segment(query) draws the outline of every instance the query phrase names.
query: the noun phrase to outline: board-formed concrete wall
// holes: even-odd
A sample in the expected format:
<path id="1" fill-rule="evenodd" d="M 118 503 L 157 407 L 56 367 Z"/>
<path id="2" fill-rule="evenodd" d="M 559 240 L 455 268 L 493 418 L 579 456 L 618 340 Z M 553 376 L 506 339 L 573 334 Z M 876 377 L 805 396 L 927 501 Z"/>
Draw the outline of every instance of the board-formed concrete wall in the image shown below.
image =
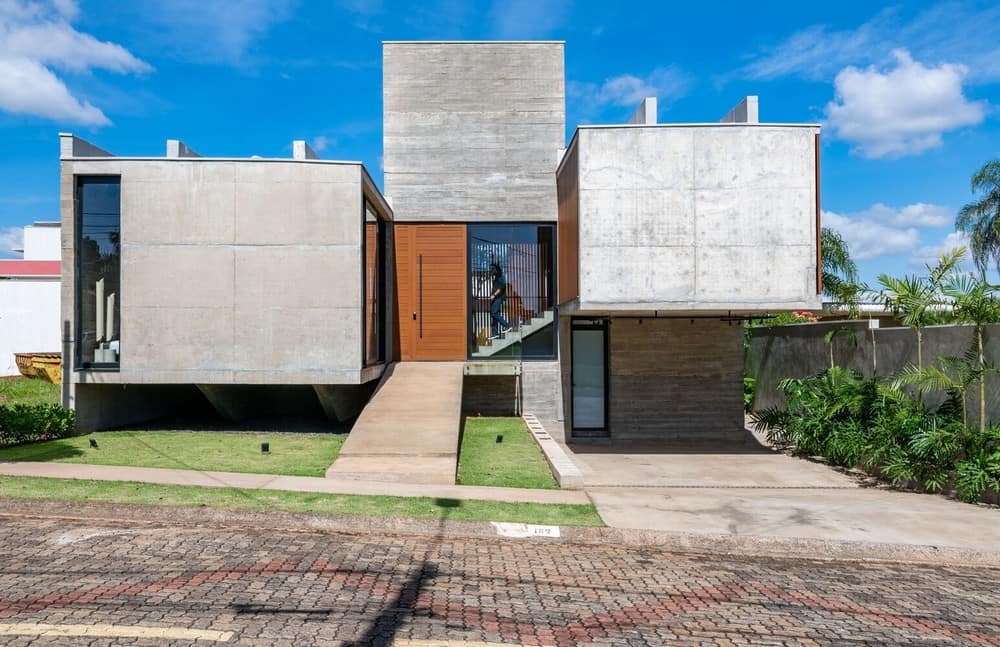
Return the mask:
<path id="1" fill-rule="evenodd" d="M 559 42 L 386 42 L 383 47 L 383 82 L 385 194 L 392 199 L 396 221 L 504 221 L 555 220 L 557 210 L 554 170 L 565 141 L 564 44 Z"/>
<path id="2" fill-rule="evenodd" d="M 74 315 L 74 175 L 121 175 L 122 270 L 120 371 L 73 375 L 77 381 L 113 383 L 238 384 L 348 384 L 362 382 L 362 242 L 364 173 L 360 164 L 264 160 L 159 159 L 64 159 L 62 173 L 63 250 L 63 319 L 72 322 Z"/>
<path id="3" fill-rule="evenodd" d="M 818 127 L 809 125 L 720 124 L 602 127 L 580 127 L 570 151 L 578 153 L 579 305 L 580 311 L 623 310 L 749 311 L 818 308 L 817 280 L 816 151 Z M 573 165 L 564 164 L 561 173 L 573 172 Z"/>
<path id="4" fill-rule="evenodd" d="M 753 329 L 750 348 L 746 358 L 746 373 L 757 380 L 754 408 L 758 410 L 785 404 L 785 397 L 777 388 L 779 381 L 788 378 L 801 378 L 821 372 L 830 366 L 830 345 L 824 341 L 825 334 L 845 326 L 855 335 L 839 334 L 833 341 L 834 365 L 853 369 L 865 375 L 891 376 L 909 365 L 916 363 L 916 336 L 911 328 L 870 328 L 867 321 L 840 321 L 811 324 L 799 324 Z M 974 328 L 970 325 L 927 326 L 923 332 L 923 355 L 925 364 L 933 363 L 935 357 L 962 357 L 974 342 Z M 987 417 L 995 423 L 1000 423 L 1000 376 L 994 373 L 987 376 L 986 390 Z M 986 361 L 994 365 L 1000 365 L 1000 324 L 985 326 Z M 978 385 L 968 392 L 968 407 L 970 419 L 979 406 Z M 924 401 L 933 408 L 946 399 L 942 392 L 926 392 Z"/>

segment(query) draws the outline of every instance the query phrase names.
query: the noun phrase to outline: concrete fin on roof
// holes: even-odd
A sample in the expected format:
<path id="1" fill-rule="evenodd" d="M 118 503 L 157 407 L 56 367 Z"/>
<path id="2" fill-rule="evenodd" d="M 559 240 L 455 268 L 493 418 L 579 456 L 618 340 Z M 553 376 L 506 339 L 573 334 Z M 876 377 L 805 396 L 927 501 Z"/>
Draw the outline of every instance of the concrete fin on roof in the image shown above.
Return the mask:
<path id="1" fill-rule="evenodd" d="M 759 123 L 759 105 L 758 96 L 752 95 L 746 97 L 719 121 L 722 123 Z"/>
<path id="2" fill-rule="evenodd" d="M 188 146 L 182 141 L 174 139 L 168 139 L 166 142 L 166 157 L 171 158 L 193 158 L 202 157 L 194 149 Z"/>
<path id="3" fill-rule="evenodd" d="M 304 140 L 293 140 L 293 159 L 300 160 L 315 160 L 319 158 L 314 149 Z"/>
<path id="4" fill-rule="evenodd" d="M 627 123 L 631 125 L 655 125 L 657 122 L 657 97 L 648 97 L 643 100 L 629 119 Z"/>
<path id="5" fill-rule="evenodd" d="M 60 159 L 84 157 L 114 157 L 113 154 L 96 146 L 85 140 L 70 133 L 59 133 L 60 141 Z"/>

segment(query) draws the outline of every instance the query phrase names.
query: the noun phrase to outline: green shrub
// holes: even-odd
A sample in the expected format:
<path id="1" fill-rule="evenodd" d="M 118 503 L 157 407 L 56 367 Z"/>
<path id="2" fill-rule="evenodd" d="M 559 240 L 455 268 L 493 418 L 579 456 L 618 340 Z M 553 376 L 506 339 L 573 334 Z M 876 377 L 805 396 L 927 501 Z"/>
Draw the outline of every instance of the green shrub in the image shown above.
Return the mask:
<path id="1" fill-rule="evenodd" d="M 859 466 L 897 485 L 918 484 L 926 491 L 939 492 L 953 484 L 962 500 L 974 502 L 989 490 L 1000 491 L 1000 426 L 982 432 L 966 428 L 962 421 L 962 410 L 951 400 L 934 412 L 928 410 L 916 399 L 894 387 L 843 368 L 835 367 L 820 374 L 801 379 L 786 379 L 778 386 L 787 397 L 786 408 L 775 407 L 753 414 L 755 428 L 766 431 L 771 442 L 793 446 L 800 453 L 824 457 L 833 464 L 848 467 Z"/>
<path id="2" fill-rule="evenodd" d="M 0 445 L 12 445 L 66 437 L 72 435 L 75 429 L 75 413 L 55 404 L 41 404 L 35 405 L 15 404 L 13 405 L 0 405 Z"/>
<path id="3" fill-rule="evenodd" d="M 755 397 L 756 381 L 754 377 L 743 377 L 743 395 L 744 411 L 750 414 L 753 410 L 753 406 Z"/>

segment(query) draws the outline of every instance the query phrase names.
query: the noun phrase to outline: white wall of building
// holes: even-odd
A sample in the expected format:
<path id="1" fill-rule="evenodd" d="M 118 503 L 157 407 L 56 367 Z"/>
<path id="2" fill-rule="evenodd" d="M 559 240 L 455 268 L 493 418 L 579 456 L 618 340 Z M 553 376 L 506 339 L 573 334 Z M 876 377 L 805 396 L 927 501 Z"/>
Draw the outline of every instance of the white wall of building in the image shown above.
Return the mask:
<path id="1" fill-rule="evenodd" d="M 23 260 L 59 260 L 61 256 L 60 247 L 61 243 L 59 222 L 52 223 L 36 223 L 32 226 L 24 227 Z"/>
<path id="2" fill-rule="evenodd" d="M 19 373 L 14 360 L 14 352 L 61 352 L 60 321 L 60 280 L 4 280 L 0 279 L 0 376 L 15 375 Z"/>

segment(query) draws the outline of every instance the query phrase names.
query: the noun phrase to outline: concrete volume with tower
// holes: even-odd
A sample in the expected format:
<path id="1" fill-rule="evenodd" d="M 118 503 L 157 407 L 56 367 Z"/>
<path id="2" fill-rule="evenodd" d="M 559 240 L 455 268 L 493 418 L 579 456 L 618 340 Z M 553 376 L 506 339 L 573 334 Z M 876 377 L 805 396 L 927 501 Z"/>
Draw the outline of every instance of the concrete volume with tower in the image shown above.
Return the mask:
<path id="1" fill-rule="evenodd" d="M 742 433 L 742 316 L 819 307 L 818 125 L 759 123 L 756 97 L 750 97 L 717 123 L 658 124 L 655 100 L 646 100 L 627 125 L 580 127 L 565 145 L 564 45 L 560 42 L 386 42 L 383 49 L 385 199 L 360 163 L 320 161 L 304 142 L 296 142 L 292 160 L 203 158 L 180 142 L 170 142 L 166 158 L 120 158 L 69 135 L 62 136 L 63 304 L 67 404 L 77 409 L 83 431 L 137 422 L 198 396 L 230 419 L 251 415 L 263 401 L 310 397 L 335 421 L 358 414 L 393 361 L 413 362 L 412 370 L 390 372 L 356 424 L 360 435 L 383 438 L 390 408 L 402 434 L 418 434 L 420 423 L 390 395 L 443 389 L 440 415 L 457 430 L 462 412 L 487 415 L 531 412 L 572 440 L 651 441 L 738 438 Z M 435 380 L 415 362 L 450 362 L 465 378 Z M 348 474 L 370 470 L 361 460 L 340 470 Z M 97 330 L 97 311 L 114 324 Z M 385 466 L 397 458 L 386 448 Z"/>

